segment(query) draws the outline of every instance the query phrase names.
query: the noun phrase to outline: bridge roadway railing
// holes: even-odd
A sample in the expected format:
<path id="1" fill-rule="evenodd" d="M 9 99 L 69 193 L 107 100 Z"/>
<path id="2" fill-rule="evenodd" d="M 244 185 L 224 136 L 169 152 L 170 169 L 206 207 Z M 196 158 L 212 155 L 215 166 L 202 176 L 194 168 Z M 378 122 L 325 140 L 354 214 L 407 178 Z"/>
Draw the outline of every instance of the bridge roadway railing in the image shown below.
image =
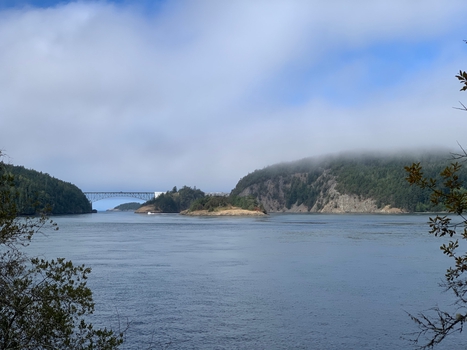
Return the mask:
<path id="1" fill-rule="evenodd" d="M 91 203 L 104 199 L 118 197 L 126 197 L 135 198 L 147 201 L 157 196 L 158 192 L 125 192 L 119 191 L 121 192 L 83 192 L 86 197 Z"/>

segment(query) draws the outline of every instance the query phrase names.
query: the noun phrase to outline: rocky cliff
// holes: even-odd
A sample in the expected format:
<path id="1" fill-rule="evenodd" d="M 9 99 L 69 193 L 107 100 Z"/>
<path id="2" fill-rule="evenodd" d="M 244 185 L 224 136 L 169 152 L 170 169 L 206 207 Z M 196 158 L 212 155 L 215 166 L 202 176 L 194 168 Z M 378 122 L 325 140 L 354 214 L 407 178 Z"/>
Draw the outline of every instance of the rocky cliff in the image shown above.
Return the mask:
<path id="1" fill-rule="evenodd" d="M 275 165 L 254 172 L 241 179 L 231 194 L 235 195 L 244 196 L 252 195 L 261 203 L 267 212 L 292 212 L 345 213 L 396 213 L 433 210 L 441 210 L 430 203 L 429 191 L 409 186 L 405 180 L 406 174 L 404 167 L 419 160 L 415 157 L 403 156 L 361 156 L 357 157 L 336 157 L 326 160 L 305 159 L 300 161 Z M 426 168 L 427 176 L 436 176 L 447 163 L 448 156 L 436 154 L 420 157 L 428 164 Z M 464 171 L 461 175 L 467 182 L 467 175 Z"/>
<path id="2" fill-rule="evenodd" d="M 320 190 L 314 205 L 310 208 L 303 203 L 299 204 L 295 203 L 288 207 L 285 205 L 286 201 L 286 193 L 290 191 L 291 186 L 290 182 L 285 181 L 281 177 L 276 183 L 272 180 L 268 180 L 263 184 L 256 184 L 248 187 L 240 192 L 240 196 L 254 195 L 263 205 L 266 211 L 271 213 L 276 212 L 304 213 L 308 212 L 323 213 L 401 213 L 406 211 L 399 208 L 393 208 L 389 205 L 385 205 L 383 208 L 378 207 L 376 200 L 369 198 L 363 198 L 357 195 L 342 194 L 336 190 L 337 182 L 335 177 L 324 173 L 317 180 L 320 184 Z M 298 178 L 303 182 L 306 178 L 306 174 L 294 174 L 294 178 Z"/>

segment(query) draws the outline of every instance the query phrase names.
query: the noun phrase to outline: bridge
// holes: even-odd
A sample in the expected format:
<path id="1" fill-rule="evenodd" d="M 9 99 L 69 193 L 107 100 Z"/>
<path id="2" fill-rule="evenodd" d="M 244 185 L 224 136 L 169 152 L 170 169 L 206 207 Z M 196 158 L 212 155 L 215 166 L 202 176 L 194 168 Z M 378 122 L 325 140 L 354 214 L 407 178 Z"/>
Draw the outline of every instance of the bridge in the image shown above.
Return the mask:
<path id="1" fill-rule="evenodd" d="M 109 198 L 122 197 L 127 197 L 136 198 L 142 200 L 147 201 L 156 197 L 163 192 L 125 192 L 119 191 L 121 192 L 83 192 L 86 197 L 90 203 Z"/>

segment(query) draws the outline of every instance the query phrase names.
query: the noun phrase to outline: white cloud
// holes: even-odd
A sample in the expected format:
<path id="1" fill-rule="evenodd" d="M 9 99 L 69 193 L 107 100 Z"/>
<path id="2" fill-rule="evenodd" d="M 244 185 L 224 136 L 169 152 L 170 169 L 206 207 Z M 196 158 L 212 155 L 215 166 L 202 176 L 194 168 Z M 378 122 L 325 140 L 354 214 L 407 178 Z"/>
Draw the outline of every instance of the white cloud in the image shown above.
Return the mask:
<path id="1" fill-rule="evenodd" d="M 455 140 L 462 141 L 461 125 L 463 114 L 450 108 L 461 98 L 453 75 L 462 67 L 466 54 L 460 36 L 466 4 L 456 1 L 441 4 L 437 1 L 348 2 L 338 1 L 326 4 L 316 1 L 237 1 L 233 2 L 182 1 L 169 4 L 155 15 L 145 15 L 135 7 L 124 7 L 101 2 L 78 2 L 46 9 L 8 10 L 0 14 L 0 145 L 16 163 L 40 170 L 76 184 L 84 190 L 165 190 L 186 184 L 210 191 L 229 191 L 239 178 L 256 169 L 277 162 L 352 149 L 389 149 L 435 145 L 455 146 Z M 432 46 L 441 51 L 418 71 L 404 71 L 400 78 L 385 76 L 385 71 L 377 72 L 378 84 L 361 85 L 373 73 L 367 64 L 375 59 L 372 47 L 388 45 L 396 48 L 400 43 Z M 289 94 L 303 93 L 300 103 L 289 103 L 281 95 L 281 84 L 291 87 Z M 303 90 L 286 74 L 290 69 L 301 80 L 309 79 Z M 340 59 L 338 67 L 326 62 L 350 52 L 353 60 Z M 354 102 L 347 105 L 338 99 L 348 91 Z"/>

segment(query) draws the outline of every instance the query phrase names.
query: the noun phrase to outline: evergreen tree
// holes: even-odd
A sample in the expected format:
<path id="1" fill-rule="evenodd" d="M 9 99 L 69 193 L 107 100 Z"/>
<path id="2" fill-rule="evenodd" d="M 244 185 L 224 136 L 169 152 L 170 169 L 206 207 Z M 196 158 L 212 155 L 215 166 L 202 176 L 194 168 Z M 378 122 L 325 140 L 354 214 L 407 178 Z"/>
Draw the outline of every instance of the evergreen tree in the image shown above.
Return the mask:
<path id="1" fill-rule="evenodd" d="M 60 258 L 49 261 L 27 255 L 22 248 L 28 245 L 33 235 L 46 227 L 57 229 L 56 225 L 44 216 L 32 218 L 18 217 L 17 194 L 14 177 L 5 170 L 5 165 L 0 161 L 0 349 L 99 349 L 106 350 L 117 349 L 123 340 L 123 334 L 115 335 L 112 330 L 96 329 L 87 321 L 95 309 L 91 291 L 86 284 L 87 277 L 91 270 L 83 265 L 76 266 L 70 261 Z"/>

